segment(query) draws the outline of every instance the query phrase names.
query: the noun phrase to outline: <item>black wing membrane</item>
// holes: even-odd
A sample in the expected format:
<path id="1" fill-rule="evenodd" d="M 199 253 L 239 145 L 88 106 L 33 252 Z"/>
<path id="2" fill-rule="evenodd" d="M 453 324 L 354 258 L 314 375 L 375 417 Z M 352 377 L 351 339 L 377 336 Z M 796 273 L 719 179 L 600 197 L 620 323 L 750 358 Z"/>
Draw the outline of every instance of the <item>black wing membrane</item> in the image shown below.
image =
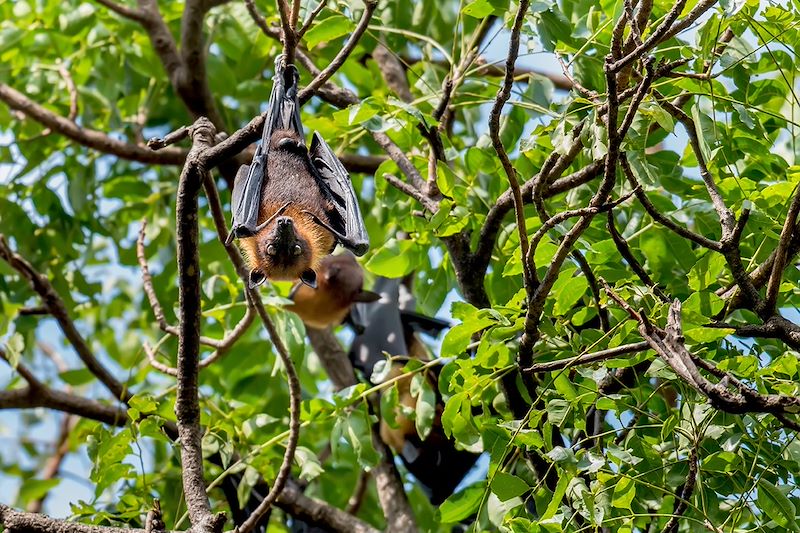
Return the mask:
<path id="1" fill-rule="evenodd" d="M 272 88 L 262 135 L 262 142 L 257 148 L 251 164 L 242 166 L 236 176 L 232 197 L 233 218 L 232 223 L 231 238 L 252 236 L 257 231 L 259 210 L 261 203 L 261 193 L 264 182 L 268 179 L 267 168 L 270 140 L 274 131 L 278 129 L 294 130 L 304 139 L 304 132 L 300 117 L 299 104 L 297 97 L 299 75 L 295 65 L 285 65 L 283 55 L 276 59 Z"/>
<path id="2" fill-rule="evenodd" d="M 327 213 L 336 232 L 337 240 L 344 246 L 358 256 L 362 256 L 368 251 L 369 245 L 368 235 L 363 220 L 355 193 L 348 173 L 331 148 L 318 133 L 314 132 L 311 143 L 310 156 L 319 178 L 322 182 L 321 187 L 328 195 L 335 207 Z"/>

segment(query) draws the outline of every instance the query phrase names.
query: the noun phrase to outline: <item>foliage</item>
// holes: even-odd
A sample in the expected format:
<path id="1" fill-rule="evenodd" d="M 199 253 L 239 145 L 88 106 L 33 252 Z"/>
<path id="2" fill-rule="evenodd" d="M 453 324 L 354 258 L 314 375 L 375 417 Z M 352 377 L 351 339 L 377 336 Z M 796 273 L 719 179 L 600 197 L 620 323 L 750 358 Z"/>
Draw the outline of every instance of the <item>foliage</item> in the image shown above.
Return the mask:
<path id="1" fill-rule="evenodd" d="M 316 96 L 303 109 L 303 122 L 343 154 L 384 154 L 371 132 L 386 133 L 423 177 L 429 174 L 428 127 L 438 125 L 437 111 L 450 63 L 459 64 L 486 17 L 496 18 L 482 42 L 486 60 L 468 64 L 451 97 L 452 121 L 442 127 L 446 163 L 439 163 L 434 178 L 441 194 L 434 214 L 386 179 L 407 173 L 388 158 L 372 172 L 353 174 L 373 246 L 362 265 L 374 276 L 414 276 L 419 312 L 452 316 L 455 325 L 434 348 L 447 360 L 438 387 L 446 402 L 441 424 L 461 447 L 487 455 L 489 468 L 436 509 L 413 484 L 409 496 L 420 530 L 447 531 L 462 520 L 482 531 L 650 531 L 664 529 L 673 514 L 681 514 L 680 531 L 798 531 L 800 501 L 794 477 L 800 465 L 798 434 L 771 413 L 728 413 L 691 386 L 651 349 L 535 374 L 519 374 L 518 347 L 533 303 L 525 289 L 520 238 L 513 216 L 503 219 L 494 245 L 484 232 L 504 192 L 509 213 L 509 181 L 489 136 L 489 110 L 501 85 L 508 37 L 519 4 L 500 0 L 453 1 L 381 1 L 369 28 L 332 81 L 355 92 L 361 102 L 341 109 Z M 72 502 L 71 513 L 89 524 L 136 524 L 159 496 L 167 527 L 185 527 L 178 448 L 161 428 L 174 417 L 174 382 L 149 365 L 142 343 L 157 345 L 160 361 L 175 367 L 176 339 L 160 331 L 142 289 L 135 249 L 140 220 L 147 219 L 146 245 L 155 288 L 169 323 L 177 322 L 174 203 L 180 167 L 138 162 L 88 148 L 3 104 L 0 178 L 0 229 L 15 250 L 50 280 L 97 357 L 133 392 L 124 428 L 82 418 L 68 436 L 71 452 L 89 455 L 94 498 Z M 737 219 L 750 210 L 737 250 L 745 270 L 751 273 L 778 248 L 792 198 L 800 181 L 796 64 L 800 7 L 797 2 L 728 1 L 711 8 L 698 22 L 650 52 L 657 61 L 686 61 L 673 72 L 711 75 L 659 77 L 645 95 L 621 146 L 643 193 L 662 216 L 706 239 L 722 241 L 720 218 L 703 180 L 703 159 L 724 203 Z M 547 230 L 532 255 L 538 280 L 556 263 L 554 283 L 543 301 L 533 346 L 534 364 L 560 360 L 643 341 L 638 322 L 601 288 L 601 279 L 637 311 L 664 328 L 672 299 L 679 300 L 687 350 L 763 394 L 800 395 L 797 346 L 779 335 L 745 328 L 768 322 L 762 313 L 733 295 L 737 272 L 728 252 L 711 249 L 666 228 L 635 196 L 610 209 L 612 221 L 653 283 L 641 279 L 612 236 L 605 211 L 594 217 L 572 247 L 586 259 L 558 261 L 559 245 L 578 217 L 566 219 Z M 194 118 L 141 25 L 104 7 L 104 2 L 21 0 L 0 4 L 0 81 L 64 118 L 76 99 L 75 125 L 135 144 L 191 123 Z M 578 124 L 581 148 L 557 178 L 583 169 L 610 154 L 604 69 L 614 27 L 629 2 L 580 2 L 533 1 L 524 18 L 518 77 L 502 116 L 500 138 L 524 187 L 541 172 L 551 154 L 568 154 Z M 282 458 L 289 400 L 284 376 L 265 332 L 253 326 L 224 357 L 200 372 L 204 454 L 224 457 L 223 468 L 207 464 L 207 483 L 241 472 L 240 502 L 259 478 L 273 480 Z M 297 317 L 281 309 L 290 285 L 276 282 L 261 292 L 299 370 L 303 393 L 303 425 L 294 474 L 309 483 L 306 493 L 344 509 L 362 469 L 374 468 L 378 456 L 371 440 L 366 384 L 334 393 Z M 217 2 L 205 18 L 207 83 L 228 133 L 262 112 L 280 43 L 261 33 L 242 2 Z M 51 317 L 23 312 L 41 303 L 24 278 L 0 261 L 0 331 L 8 357 L 35 370 L 48 385 L 111 403 L 111 399 L 81 363 Z M 205 200 L 201 196 L 202 335 L 221 339 L 246 313 L 242 284 L 218 239 Z M 302 42 L 319 68 L 331 62 L 357 23 L 362 7 L 329 1 Z M 22 507 L 59 487 L 59 480 L 36 479 L 52 450 L 20 440 L 0 454 L 3 474 L 22 481 L 14 505 Z M 588 206 L 599 185 L 599 176 L 543 198 L 544 213 L 555 214 Z M 373 52 L 380 42 L 404 64 L 413 99 L 405 102 L 385 81 Z M 776 290 L 782 316 L 797 321 L 799 272 L 791 257 Z M 382 529 L 385 518 L 372 486 L 357 517 Z M 159 9 L 173 36 L 180 36 L 184 2 L 160 2 Z M 54 425 L 54 413 L 33 409 L 20 420 L 26 435 Z M 527 192 L 524 218 L 529 239 L 545 224 Z M 424 434 L 431 422 L 431 391 L 418 384 L 423 401 L 416 424 Z M 568 64 L 571 76 L 587 90 L 564 91 L 556 56 Z M 694 453 L 697 458 L 696 486 L 678 513 Z M 617 170 L 611 201 L 633 191 L 622 170 Z M 649 33 L 663 20 L 674 3 L 655 1 Z M 273 2 L 256 2 L 270 25 L 280 21 Z M 63 354 L 67 367 L 55 372 L 46 355 L 52 349 Z M 689 122 L 677 120 L 668 103 L 681 97 Z M 508 387 L 525 401 L 527 412 L 509 406 Z M 477 252 L 487 242 L 492 257 L 483 273 Z M 214 172 L 227 209 L 230 193 L 223 174 Z M 221 492 L 211 490 L 213 510 L 228 510 Z M 696 126 L 699 152 L 692 149 L 687 123 Z M 7 391 L 25 384 L 17 372 L 8 379 Z M 627 80 L 634 88 L 645 72 L 637 66 Z M 274 531 L 286 530 L 284 517 L 273 513 Z M 301 86 L 314 77 L 301 67 Z M 621 102 L 620 122 L 632 103 Z M 319 458 L 330 442 L 332 458 Z"/>

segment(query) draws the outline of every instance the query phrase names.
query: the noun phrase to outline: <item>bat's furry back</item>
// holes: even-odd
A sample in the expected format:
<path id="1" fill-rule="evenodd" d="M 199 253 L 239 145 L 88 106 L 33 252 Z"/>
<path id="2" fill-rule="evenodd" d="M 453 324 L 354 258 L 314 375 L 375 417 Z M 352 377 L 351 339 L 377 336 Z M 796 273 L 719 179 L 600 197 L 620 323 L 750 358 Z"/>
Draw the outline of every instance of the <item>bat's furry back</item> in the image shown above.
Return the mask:
<path id="1" fill-rule="evenodd" d="M 253 236 L 239 239 L 251 269 L 267 278 L 278 280 L 306 279 L 318 266 L 321 259 L 332 252 L 335 245 L 335 236 L 315 222 L 310 213 L 327 223 L 329 222 L 327 213 L 332 207 L 330 201 L 323 196 L 320 187 L 311 171 L 307 149 L 299 135 L 292 130 L 277 130 L 271 135 L 266 176 L 262 188 L 258 221 L 261 225 L 282 210 L 278 216 Z"/>

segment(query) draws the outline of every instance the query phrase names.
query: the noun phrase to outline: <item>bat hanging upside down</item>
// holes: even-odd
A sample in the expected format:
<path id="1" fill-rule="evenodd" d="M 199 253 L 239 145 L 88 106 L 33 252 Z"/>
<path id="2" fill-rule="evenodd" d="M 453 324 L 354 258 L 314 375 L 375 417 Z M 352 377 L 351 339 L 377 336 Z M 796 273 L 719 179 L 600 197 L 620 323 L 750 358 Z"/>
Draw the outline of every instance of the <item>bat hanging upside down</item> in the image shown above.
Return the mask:
<path id="1" fill-rule="evenodd" d="M 275 76 L 261 142 L 250 165 L 241 166 L 235 180 L 232 200 L 233 226 L 230 238 L 238 237 L 250 267 L 249 284 L 253 288 L 268 279 L 281 280 L 299 280 L 311 287 L 316 287 L 319 262 L 334 250 L 338 242 L 359 256 L 368 250 L 368 237 L 348 173 L 331 149 L 315 131 L 309 150 L 305 144 L 297 97 L 298 72 L 294 65 L 285 65 L 282 55 L 276 61 Z"/>
<path id="2" fill-rule="evenodd" d="M 290 296 L 294 303 L 286 308 L 296 313 L 308 327 L 319 329 L 342 324 L 355 302 L 370 303 L 380 299 L 380 294 L 363 289 L 363 271 L 351 253 L 346 252 L 339 255 L 331 255 L 322 259 L 318 268 L 317 285 L 315 290 L 302 283 L 295 285 Z"/>

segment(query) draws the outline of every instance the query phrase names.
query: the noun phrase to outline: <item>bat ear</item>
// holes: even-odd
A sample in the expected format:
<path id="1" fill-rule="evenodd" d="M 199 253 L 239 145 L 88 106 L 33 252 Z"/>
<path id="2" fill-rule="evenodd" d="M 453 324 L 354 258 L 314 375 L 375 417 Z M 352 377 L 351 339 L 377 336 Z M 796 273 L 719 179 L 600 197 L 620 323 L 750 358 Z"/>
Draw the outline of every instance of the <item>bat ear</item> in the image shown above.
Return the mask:
<path id="1" fill-rule="evenodd" d="M 354 302 L 371 303 L 380 300 L 381 295 L 371 291 L 363 290 L 354 297 Z"/>
<path id="2" fill-rule="evenodd" d="M 317 276 L 313 269 L 307 269 L 300 275 L 300 279 L 303 283 L 307 285 L 313 289 L 317 289 Z"/>
<path id="3" fill-rule="evenodd" d="M 266 276 L 261 270 L 257 269 L 252 269 L 249 274 L 249 288 L 252 289 L 262 284 L 266 281 Z"/>

